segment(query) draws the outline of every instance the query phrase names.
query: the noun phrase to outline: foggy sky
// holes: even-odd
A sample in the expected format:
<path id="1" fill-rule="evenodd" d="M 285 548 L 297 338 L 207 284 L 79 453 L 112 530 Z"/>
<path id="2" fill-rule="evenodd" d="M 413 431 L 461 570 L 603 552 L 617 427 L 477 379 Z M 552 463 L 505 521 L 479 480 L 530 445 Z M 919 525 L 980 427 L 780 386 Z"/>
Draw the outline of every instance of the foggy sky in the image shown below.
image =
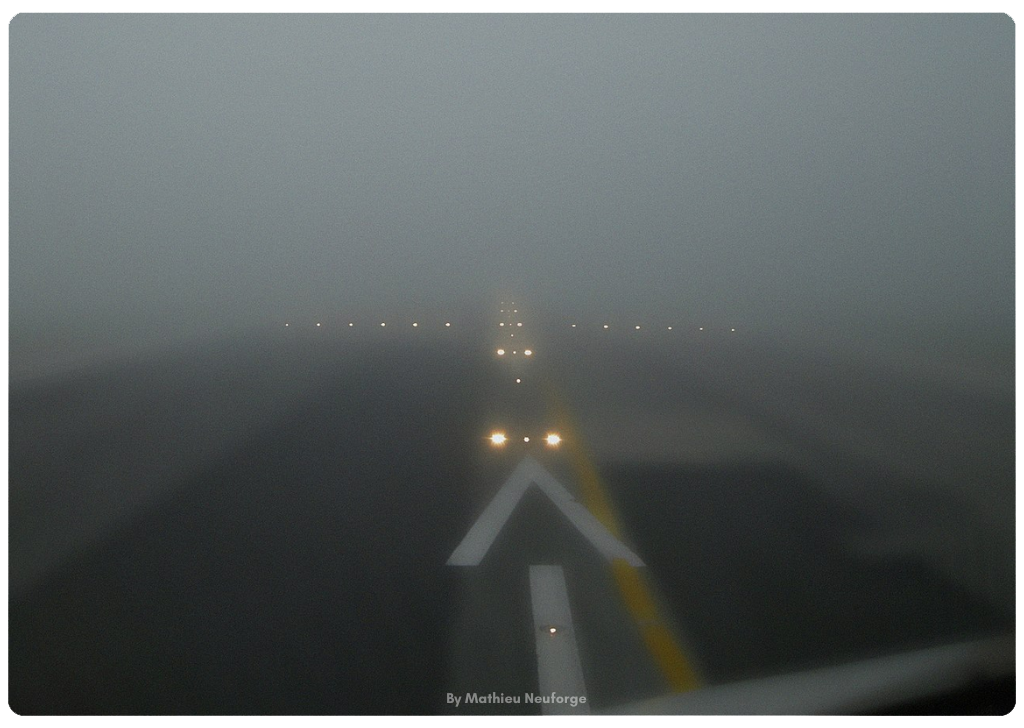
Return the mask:
<path id="1" fill-rule="evenodd" d="M 933 328 L 954 333 L 981 326 L 1013 341 L 1013 21 L 1006 16 L 19 16 L 10 25 L 10 314 L 12 351 L 23 342 L 212 327 L 274 326 L 290 317 L 407 304 L 464 306 L 508 290 L 567 311 L 627 311 L 735 322 L 749 328 L 800 327 L 806 320 Z"/>

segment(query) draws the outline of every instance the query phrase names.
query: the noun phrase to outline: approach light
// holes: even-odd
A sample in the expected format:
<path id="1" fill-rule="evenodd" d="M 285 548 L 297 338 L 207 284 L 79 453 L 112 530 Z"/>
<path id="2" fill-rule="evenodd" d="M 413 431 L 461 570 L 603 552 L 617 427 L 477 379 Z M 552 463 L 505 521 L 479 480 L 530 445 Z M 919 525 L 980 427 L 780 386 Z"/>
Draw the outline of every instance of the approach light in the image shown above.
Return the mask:
<path id="1" fill-rule="evenodd" d="M 500 432 L 495 432 L 491 434 L 489 438 L 493 446 L 500 446 L 504 445 L 506 441 L 506 437 L 504 433 Z"/>
<path id="2" fill-rule="evenodd" d="M 546 444 L 552 447 L 556 447 L 560 444 L 561 440 L 560 436 L 554 433 L 549 433 L 545 438 Z"/>
<path id="3" fill-rule="evenodd" d="M 524 351 L 524 355 L 527 356 L 531 356 L 532 354 L 532 350 L 527 349 L 525 350 Z"/>
<path id="4" fill-rule="evenodd" d="M 497 350 L 497 355 L 502 356 L 505 354 L 505 350 L 501 348 L 500 348 L 498 349 Z"/>

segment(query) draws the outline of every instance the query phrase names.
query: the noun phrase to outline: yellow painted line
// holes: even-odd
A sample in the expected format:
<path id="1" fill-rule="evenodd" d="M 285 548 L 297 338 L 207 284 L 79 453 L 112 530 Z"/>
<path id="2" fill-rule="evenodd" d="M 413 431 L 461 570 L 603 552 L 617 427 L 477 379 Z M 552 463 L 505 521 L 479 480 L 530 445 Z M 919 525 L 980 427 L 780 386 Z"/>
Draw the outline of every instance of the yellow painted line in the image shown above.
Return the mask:
<path id="1" fill-rule="evenodd" d="M 649 652 L 672 690 L 676 692 L 685 692 L 701 687 L 702 681 L 660 611 L 651 586 L 643 573 L 622 559 L 614 559 L 611 563 L 612 572 L 621 597 L 638 628 Z M 574 425 L 566 405 L 551 382 L 544 381 L 549 403 L 553 406 L 579 484 L 580 494 L 584 504 L 603 525 L 617 538 L 621 537 L 622 530 L 611 501 L 606 494 L 599 475 Z"/>

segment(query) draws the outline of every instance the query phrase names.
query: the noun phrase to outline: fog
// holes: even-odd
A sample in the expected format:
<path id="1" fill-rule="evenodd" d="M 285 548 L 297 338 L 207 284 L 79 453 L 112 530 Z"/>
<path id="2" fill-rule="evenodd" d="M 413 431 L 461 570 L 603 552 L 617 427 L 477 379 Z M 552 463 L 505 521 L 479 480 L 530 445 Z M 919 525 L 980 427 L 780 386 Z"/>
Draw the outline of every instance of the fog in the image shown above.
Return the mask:
<path id="1" fill-rule="evenodd" d="M 10 319 L 12 363 L 86 348 L 275 327 L 288 319 L 383 311 L 398 306 L 463 311 L 511 290 L 542 304 L 547 313 L 649 315 L 725 323 L 772 334 L 799 336 L 834 328 L 840 336 L 884 331 L 895 342 L 911 332 L 933 342 L 968 341 L 1005 353 L 1013 347 L 1013 20 L 1004 16 L 18 16 L 10 25 Z"/>

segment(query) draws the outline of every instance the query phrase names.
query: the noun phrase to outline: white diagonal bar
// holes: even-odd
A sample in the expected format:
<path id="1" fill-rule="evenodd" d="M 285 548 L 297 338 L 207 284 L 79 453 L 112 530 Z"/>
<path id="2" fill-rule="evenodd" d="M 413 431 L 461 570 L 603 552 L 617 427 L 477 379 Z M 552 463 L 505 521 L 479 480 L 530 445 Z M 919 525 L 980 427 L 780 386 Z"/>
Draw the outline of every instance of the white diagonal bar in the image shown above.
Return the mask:
<path id="1" fill-rule="evenodd" d="M 459 566 L 475 566 L 479 564 L 523 495 L 532 482 L 528 474 L 529 466 L 525 459 L 516 468 L 494 497 L 449 558 L 446 565 Z"/>
<path id="2" fill-rule="evenodd" d="M 577 501 L 565 487 L 535 461 L 531 461 L 535 467 L 530 475 L 533 482 L 538 485 L 593 546 L 609 560 L 622 559 L 634 567 L 643 567 L 644 563 L 637 555 L 614 536 L 593 514 Z"/>
<path id="3" fill-rule="evenodd" d="M 538 670 L 539 689 L 543 714 L 589 714 L 589 705 L 585 702 L 586 691 L 562 566 L 552 565 L 532 565 L 529 573 Z"/>

